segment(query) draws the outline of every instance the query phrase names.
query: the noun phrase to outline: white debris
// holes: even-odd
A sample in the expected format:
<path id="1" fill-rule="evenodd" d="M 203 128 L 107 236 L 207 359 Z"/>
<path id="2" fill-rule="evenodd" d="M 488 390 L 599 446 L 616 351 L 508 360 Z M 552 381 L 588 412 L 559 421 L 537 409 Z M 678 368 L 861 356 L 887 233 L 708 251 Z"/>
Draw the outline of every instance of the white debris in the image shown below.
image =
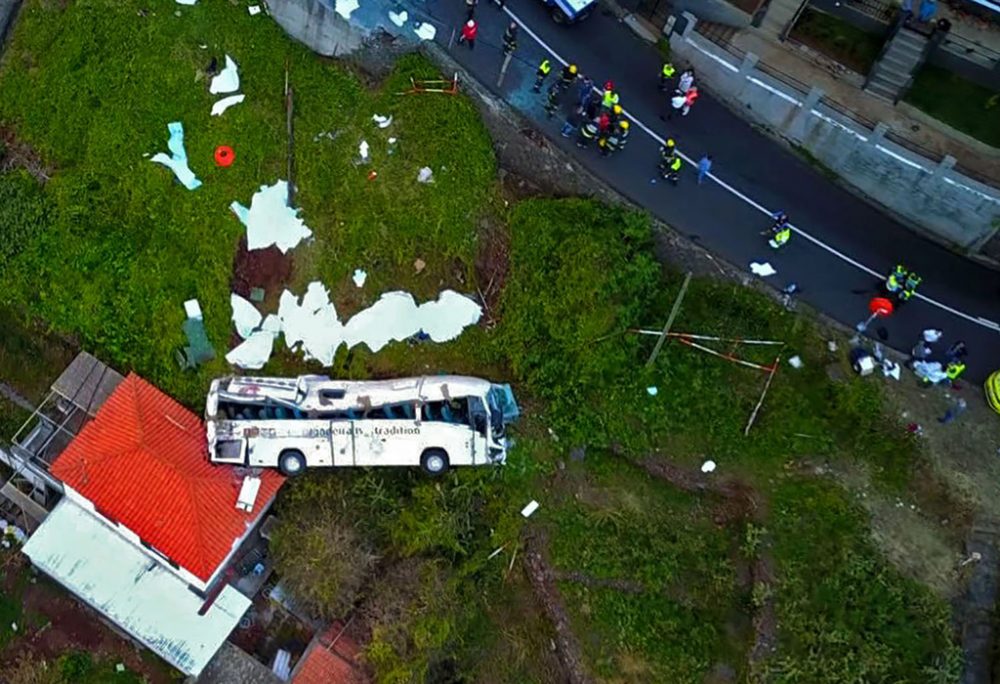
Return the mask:
<path id="1" fill-rule="evenodd" d="M 176 3 L 179 4 L 188 6 L 192 6 L 196 4 L 197 0 L 176 0 Z"/>
<path id="2" fill-rule="evenodd" d="M 280 318 L 274 314 L 268 314 L 264 319 L 260 327 L 261 330 L 273 333 L 275 335 L 281 332 L 282 328 Z"/>
<path id="3" fill-rule="evenodd" d="M 249 16 L 255 16 L 261 12 L 261 7 L 258 5 L 252 5 L 248 7 Z"/>
<path id="4" fill-rule="evenodd" d="M 272 352 L 275 334 L 265 331 L 255 331 L 247 339 L 227 354 L 226 359 L 229 363 L 243 369 L 260 369 L 267 363 Z"/>
<path id="5" fill-rule="evenodd" d="M 231 203 L 230 208 L 247 228 L 247 245 L 249 250 L 262 249 L 275 244 L 283 254 L 295 247 L 302 240 L 312 236 L 312 232 L 298 216 L 299 210 L 288 207 L 287 203 L 288 191 L 287 181 L 280 180 L 271 186 L 263 186 L 254 194 L 249 210 L 238 202 Z"/>
<path id="6" fill-rule="evenodd" d="M 246 475 L 243 479 L 235 507 L 248 513 L 252 511 L 258 495 L 261 484 L 261 478 L 257 476 Z"/>
<path id="7" fill-rule="evenodd" d="M 408 19 L 408 13 L 404 10 L 398 13 L 390 11 L 388 15 L 391 21 L 398 27 L 402 27 Z"/>
<path id="8" fill-rule="evenodd" d="M 359 6 L 358 0 L 335 0 L 335 11 L 346 20 L 350 21 L 350 16 Z"/>
<path id="9" fill-rule="evenodd" d="M 536 500 L 531 500 L 521 511 L 521 515 L 526 518 L 530 517 L 533 513 L 537 511 L 540 505 Z"/>
<path id="10" fill-rule="evenodd" d="M 837 342 L 834 340 L 829 340 L 827 343 L 827 347 L 830 352 L 832 353 L 837 351 L 838 347 Z"/>
<path id="11" fill-rule="evenodd" d="M 374 114 L 372 118 L 373 122 L 377 124 L 379 128 L 383 129 L 388 127 L 392 122 L 393 118 L 391 115 L 387 117 L 378 114 Z"/>
<path id="12" fill-rule="evenodd" d="M 942 330 L 930 328 L 923 331 L 922 334 L 923 339 L 929 344 L 933 344 L 939 341 L 943 335 Z"/>
<path id="13" fill-rule="evenodd" d="M 185 313 L 189 319 L 202 319 L 203 315 L 199 303 L 197 299 L 191 299 L 184 302 Z"/>
<path id="14" fill-rule="evenodd" d="M 417 181 L 420 183 L 429 183 L 433 182 L 433 173 L 431 167 L 422 167 L 418 172 Z"/>
<path id="15" fill-rule="evenodd" d="M 368 161 L 369 153 L 369 146 L 366 140 L 362 140 L 359 146 L 359 155 L 362 161 Z"/>
<path id="16" fill-rule="evenodd" d="M 796 355 L 788 359 L 788 362 L 793 368 L 798 369 L 802 368 L 804 364 L 800 356 Z"/>
<path id="17" fill-rule="evenodd" d="M 226 66 L 221 72 L 212 79 L 209 90 L 211 94 L 230 93 L 239 90 L 239 82 L 238 66 L 227 53 L 225 57 Z"/>
<path id="18" fill-rule="evenodd" d="M 651 396 L 657 396 L 658 392 L 658 387 L 654 386 L 650 386 L 646 388 L 647 393 Z"/>
<path id="19" fill-rule="evenodd" d="M 706 473 L 710 473 L 715 471 L 716 467 L 716 463 L 711 460 L 706 460 L 701 467 L 701 472 Z"/>
<path id="20" fill-rule="evenodd" d="M 232 106 L 243 102 L 245 99 L 245 94 L 240 94 L 238 95 L 234 95 L 223 98 L 214 103 L 211 110 L 211 116 L 219 116 Z"/>
<path id="21" fill-rule="evenodd" d="M 756 275 L 763 277 L 767 277 L 776 274 L 777 272 L 771 265 L 769 262 L 752 262 L 750 265 L 750 270 Z"/>
<path id="22" fill-rule="evenodd" d="M 884 377 L 891 377 L 896 380 L 900 380 L 901 376 L 901 366 L 889 359 L 884 359 L 882 362 L 882 370 Z"/>
<path id="23" fill-rule="evenodd" d="M 260 326 L 262 319 L 262 315 L 250 301 L 235 293 L 231 293 L 231 297 L 232 319 L 238 334 L 244 340 L 249 338 L 254 330 Z"/>
<path id="24" fill-rule="evenodd" d="M 436 28 L 430 23 L 425 22 L 420 24 L 414 29 L 414 33 L 422 40 L 428 41 L 433 40 L 436 34 Z"/>
<path id="25" fill-rule="evenodd" d="M 363 287 L 367 277 L 367 273 L 362 269 L 356 269 L 353 274 L 352 278 L 357 288 Z"/>
<path id="26" fill-rule="evenodd" d="M 169 157 L 163 153 L 158 153 L 149 159 L 150 161 L 164 165 L 171 169 L 180 183 L 190 190 L 200 187 L 202 183 L 195 175 L 189 167 L 184 142 L 183 124 L 179 122 L 172 122 L 167 125 L 170 133 L 167 146 L 171 153 Z"/>

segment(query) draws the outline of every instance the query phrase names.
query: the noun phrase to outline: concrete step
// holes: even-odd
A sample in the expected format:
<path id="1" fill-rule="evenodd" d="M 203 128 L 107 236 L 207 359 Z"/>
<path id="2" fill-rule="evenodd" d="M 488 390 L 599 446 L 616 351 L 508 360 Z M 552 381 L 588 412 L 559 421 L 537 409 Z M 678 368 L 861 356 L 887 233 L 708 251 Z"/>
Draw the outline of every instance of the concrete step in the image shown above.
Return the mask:
<path id="1" fill-rule="evenodd" d="M 881 64 L 886 64 L 899 71 L 912 72 L 919 63 L 920 60 L 909 56 L 901 56 L 897 53 L 887 52 L 879 62 Z"/>
<path id="2" fill-rule="evenodd" d="M 894 103 L 896 99 L 896 93 L 899 91 L 890 90 L 870 83 L 869 86 L 865 88 L 865 92 L 873 96 L 888 102 L 890 103 Z"/>
<path id="3" fill-rule="evenodd" d="M 792 20 L 804 0 L 773 0 L 769 6 L 760 27 L 762 31 L 774 35 L 778 35 L 783 32 Z"/>
<path id="4" fill-rule="evenodd" d="M 899 44 L 894 41 L 894 42 L 889 45 L 885 53 L 897 56 L 902 59 L 910 59 L 919 60 L 923 52 L 923 48 L 915 49 L 908 46 Z"/>
<path id="5" fill-rule="evenodd" d="M 898 71 L 880 63 L 876 68 L 872 75 L 872 79 L 894 84 L 898 84 L 902 85 L 909 81 L 912 72 L 906 71 Z"/>

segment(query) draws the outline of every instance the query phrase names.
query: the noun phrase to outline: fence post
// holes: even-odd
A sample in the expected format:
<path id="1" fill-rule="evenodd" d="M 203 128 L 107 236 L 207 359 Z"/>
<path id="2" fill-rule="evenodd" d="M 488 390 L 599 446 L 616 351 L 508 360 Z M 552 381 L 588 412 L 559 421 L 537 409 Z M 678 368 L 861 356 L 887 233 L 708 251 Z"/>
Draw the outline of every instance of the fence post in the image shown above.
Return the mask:
<path id="1" fill-rule="evenodd" d="M 788 136 L 796 140 L 800 140 L 805 137 L 806 129 L 806 122 L 811 114 L 812 109 L 817 106 L 825 93 L 822 89 L 814 86 L 805 97 L 800 107 L 793 116 L 786 129 Z"/>
<path id="2" fill-rule="evenodd" d="M 682 31 L 682 37 L 686 39 L 691 37 L 694 31 L 698 21 L 697 17 L 689 12 L 685 11 L 680 14 L 685 20 L 685 25 Z"/>

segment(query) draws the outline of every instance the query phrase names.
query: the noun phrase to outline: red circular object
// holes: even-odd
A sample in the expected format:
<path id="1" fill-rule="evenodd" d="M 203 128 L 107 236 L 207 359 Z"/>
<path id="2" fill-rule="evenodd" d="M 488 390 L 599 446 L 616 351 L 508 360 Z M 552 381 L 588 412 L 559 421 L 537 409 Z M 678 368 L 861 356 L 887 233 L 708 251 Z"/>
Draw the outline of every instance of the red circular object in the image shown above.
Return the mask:
<path id="1" fill-rule="evenodd" d="M 892 314 L 894 306 L 891 300 L 883 297 L 873 297 L 869 303 L 869 309 L 872 314 L 881 317 L 886 317 Z"/>
<path id="2" fill-rule="evenodd" d="M 214 156 L 216 164 L 221 167 L 230 167 L 235 160 L 235 153 L 231 146 L 222 145 L 217 147 L 215 150 Z"/>

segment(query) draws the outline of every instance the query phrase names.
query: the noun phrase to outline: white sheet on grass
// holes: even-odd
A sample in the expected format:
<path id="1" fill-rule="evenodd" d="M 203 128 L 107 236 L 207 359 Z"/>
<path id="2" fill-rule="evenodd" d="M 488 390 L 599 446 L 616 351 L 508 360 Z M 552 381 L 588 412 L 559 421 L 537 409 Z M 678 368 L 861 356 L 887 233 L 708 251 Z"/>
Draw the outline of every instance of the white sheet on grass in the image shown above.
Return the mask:
<path id="1" fill-rule="evenodd" d="M 188 160 L 184 144 L 184 131 L 182 122 L 170 122 L 167 127 L 170 134 L 167 146 L 172 155 L 168 156 L 163 153 L 158 153 L 151 157 L 150 161 L 161 164 L 172 170 L 180 183 L 189 190 L 193 190 L 201 186 L 202 182 L 198 179 L 188 165 Z"/>
<path id="2" fill-rule="evenodd" d="M 231 293 L 232 320 L 237 331 L 241 338 L 248 339 L 254 330 L 261 326 L 262 315 L 250 301 L 235 293 Z"/>
<path id="3" fill-rule="evenodd" d="M 275 334 L 264 330 L 254 332 L 243 342 L 226 355 L 226 360 L 231 364 L 244 369 L 261 369 L 269 359 L 273 349 Z"/>
<path id="4" fill-rule="evenodd" d="M 240 94 L 238 95 L 234 95 L 223 98 L 214 103 L 211 110 L 211 116 L 219 116 L 232 106 L 243 102 L 245 98 L 245 94 Z"/>
<path id="5" fill-rule="evenodd" d="M 211 94 L 230 93 L 238 91 L 240 82 L 237 65 L 228 54 L 225 57 L 226 66 L 221 72 L 212 79 L 209 90 Z"/>
<path id="6" fill-rule="evenodd" d="M 247 228 L 247 244 L 249 250 L 261 249 L 274 245 L 283 253 L 297 246 L 301 240 L 311 237 L 313 233 L 298 216 L 299 210 L 287 206 L 288 187 L 286 181 L 280 180 L 271 186 L 263 186 L 253 197 L 249 209 L 235 201 L 231 203 L 230 208 Z"/>
<path id="7" fill-rule="evenodd" d="M 350 15 L 360 6 L 358 0 L 335 0 L 335 11 L 346 20 L 350 20 Z"/>

